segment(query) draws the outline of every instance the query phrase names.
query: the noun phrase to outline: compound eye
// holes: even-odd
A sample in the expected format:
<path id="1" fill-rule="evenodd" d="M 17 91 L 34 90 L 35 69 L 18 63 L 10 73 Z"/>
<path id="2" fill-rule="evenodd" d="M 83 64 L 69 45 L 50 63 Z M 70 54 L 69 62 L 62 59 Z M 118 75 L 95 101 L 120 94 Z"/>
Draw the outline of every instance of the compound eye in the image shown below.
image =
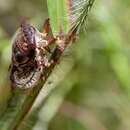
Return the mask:
<path id="1" fill-rule="evenodd" d="M 20 54 L 16 54 L 15 57 L 16 62 L 21 63 L 19 64 L 26 63 L 27 62 L 29 58 L 25 55 Z"/>

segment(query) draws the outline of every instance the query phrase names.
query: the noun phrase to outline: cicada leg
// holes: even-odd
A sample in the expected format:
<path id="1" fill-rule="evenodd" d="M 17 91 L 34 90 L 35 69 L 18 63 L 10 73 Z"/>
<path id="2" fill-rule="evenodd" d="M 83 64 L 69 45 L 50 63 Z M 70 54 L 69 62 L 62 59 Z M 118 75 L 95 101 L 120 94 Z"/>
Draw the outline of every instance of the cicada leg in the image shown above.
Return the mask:
<path id="1" fill-rule="evenodd" d="M 57 37 L 56 40 L 56 47 L 52 55 L 51 59 L 52 61 L 50 62 L 55 63 L 57 63 L 59 61 L 60 57 L 68 45 L 69 43 L 70 45 L 70 43 L 75 41 L 76 36 L 75 32 L 69 32 L 68 34 L 62 33 L 62 31 L 60 31 L 60 33 L 55 37 Z"/>

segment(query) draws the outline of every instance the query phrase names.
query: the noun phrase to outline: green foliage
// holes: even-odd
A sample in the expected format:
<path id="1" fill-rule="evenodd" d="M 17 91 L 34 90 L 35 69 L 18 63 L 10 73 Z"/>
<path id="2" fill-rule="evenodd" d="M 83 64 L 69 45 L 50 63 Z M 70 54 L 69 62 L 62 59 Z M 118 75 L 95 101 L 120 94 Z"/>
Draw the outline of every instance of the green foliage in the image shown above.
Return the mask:
<path id="1" fill-rule="evenodd" d="M 68 31 L 70 28 L 70 21 L 68 15 L 68 7 L 67 2 L 68 4 L 69 0 L 54 0 L 56 1 L 51 0 L 47 0 L 49 15 L 51 26 L 52 31 L 55 36 L 60 30 L 61 28 L 64 32 L 68 32 Z"/>
<path id="2" fill-rule="evenodd" d="M 86 32 L 80 31 L 77 43 L 72 45 L 73 51 L 71 50 L 73 54 L 72 59 L 64 58 L 62 64 L 58 65 L 47 85 L 57 86 L 55 90 L 54 89 L 46 100 L 42 103 L 42 97 L 45 97 L 46 92 L 42 90 L 40 95 L 33 107 L 30 113 L 19 128 L 21 130 L 41 130 L 45 129 L 54 130 L 66 130 L 70 129 L 83 130 L 123 130 L 121 129 L 130 130 L 130 104 L 129 106 L 130 84 L 129 76 L 130 74 L 130 54 L 129 50 L 130 48 L 129 43 L 130 39 L 129 35 L 130 31 L 129 13 L 130 11 L 129 4 L 129 0 L 124 1 L 120 0 L 107 1 L 103 0 L 99 1 L 97 0 L 94 4 L 87 23 L 87 28 Z M 19 1 L 15 0 L 11 4 L 9 0 L 1 1 L 0 8 L 0 80 L 0 113 L 4 112 L 10 96 L 10 88 L 7 83 L 9 60 L 10 58 L 11 38 L 19 24 L 22 16 L 28 17 L 32 23 L 40 28 L 43 24 L 43 20 L 48 16 L 46 9 L 47 5 L 46 1 L 36 0 L 23 0 Z M 66 31 L 71 27 L 70 22 L 67 18 L 71 16 L 66 13 L 68 9 L 65 1 L 59 0 L 48 0 L 48 11 L 50 18 L 52 31 L 54 35 L 59 31 L 61 25 L 64 31 Z M 11 128 L 7 124 L 16 120 L 13 116 L 14 113 L 6 113 L 6 118 L 0 119 L 0 129 L 7 130 Z M 19 102 L 14 101 L 14 107 L 16 104 L 15 112 L 16 112 L 22 109 Z M 68 51 L 66 55 L 70 55 Z M 65 71 L 68 73 L 66 77 Z"/>

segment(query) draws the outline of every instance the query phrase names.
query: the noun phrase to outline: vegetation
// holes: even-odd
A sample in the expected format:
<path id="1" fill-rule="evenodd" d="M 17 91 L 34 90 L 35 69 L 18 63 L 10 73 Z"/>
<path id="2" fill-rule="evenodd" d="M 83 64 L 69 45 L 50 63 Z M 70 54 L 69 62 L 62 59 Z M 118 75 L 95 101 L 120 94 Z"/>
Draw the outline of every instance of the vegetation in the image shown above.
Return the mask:
<path id="1" fill-rule="evenodd" d="M 59 129 L 94 130 L 129 130 L 130 126 L 129 122 L 130 118 L 129 106 L 130 84 L 129 76 L 130 72 L 129 63 L 129 33 L 130 29 L 129 24 L 129 6 L 130 2 L 128 0 L 124 1 L 118 0 L 108 1 L 103 0 L 94 2 L 91 12 L 89 12 L 89 17 L 86 30 L 81 29 L 79 33 L 77 42 L 71 46 L 71 50 L 67 51 L 62 59 L 60 64 L 58 64 L 41 91 L 31 110 L 18 129 L 21 130 L 41 130 L 45 129 L 54 130 Z M 52 16 L 50 10 L 56 3 L 47 3 L 47 1 L 37 0 L 15 1 L 7 0 L 0 0 L 0 17 L 1 15 L 0 24 L 0 96 L 0 130 L 13 130 L 18 123 L 20 115 L 16 115 L 23 110 L 20 104 L 25 100 L 25 96 L 29 94 L 28 90 L 25 92 L 17 91 L 14 95 L 11 90 L 8 76 L 9 76 L 8 68 L 10 63 L 11 55 L 11 40 L 10 40 L 19 26 L 23 17 L 27 17 L 31 23 L 41 29 L 44 20 L 50 16 L 51 20 L 52 33 L 55 34 L 58 30 L 58 26 L 54 16 Z M 63 23 L 64 30 L 68 31 L 70 27 L 69 21 Z M 59 13 L 57 17 L 59 17 L 65 13 L 66 13 L 64 9 L 63 13 Z M 12 95 L 14 101 L 9 105 Z M 49 10 L 49 15 L 47 12 L 47 6 Z M 30 95 L 29 101 L 33 97 Z M 50 88 L 49 90 L 45 88 Z"/>

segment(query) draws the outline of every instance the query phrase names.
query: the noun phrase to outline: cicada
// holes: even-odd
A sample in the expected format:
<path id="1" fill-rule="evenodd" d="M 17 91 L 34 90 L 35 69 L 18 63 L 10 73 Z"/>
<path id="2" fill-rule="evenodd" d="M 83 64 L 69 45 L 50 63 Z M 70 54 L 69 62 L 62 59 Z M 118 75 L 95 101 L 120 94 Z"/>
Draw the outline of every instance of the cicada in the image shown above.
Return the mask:
<path id="1" fill-rule="evenodd" d="M 55 37 L 53 36 L 49 38 L 48 39 L 49 29 L 49 19 L 47 19 L 44 24 L 43 28 L 43 32 L 39 32 L 37 29 L 28 23 L 27 22 L 23 22 L 17 32 L 13 39 L 12 48 L 12 61 L 10 69 L 10 78 L 12 87 L 15 88 L 27 89 L 36 86 L 40 79 L 43 75 L 45 68 L 46 68 L 53 64 L 57 64 L 57 63 L 68 44 L 69 43 L 75 39 L 75 34 L 73 33 L 68 34 L 70 33 L 65 34 L 60 30 L 59 35 L 58 33 Z M 51 56 L 51 60 L 49 59 L 50 49 L 50 45 L 53 45 L 51 44 L 55 44 L 55 48 Z"/>
<path id="2" fill-rule="evenodd" d="M 10 69 L 10 75 L 11 83 L 12 87 L 25 89 L 30 88 L 36 85 L 40 78 L 45 66 L 49 65 L 48 56 L 48 49 L 49 42 L 47 39 L 48 32 L 49 20 L 46 20 L 45 24 L 44 25 L 44 30 L 42 33 L 40 32 L 34 27 L 25 21 L 23 22 L 22 23 L 20 27 L 16 33 L 12 41 L 12 61 Z"/>

